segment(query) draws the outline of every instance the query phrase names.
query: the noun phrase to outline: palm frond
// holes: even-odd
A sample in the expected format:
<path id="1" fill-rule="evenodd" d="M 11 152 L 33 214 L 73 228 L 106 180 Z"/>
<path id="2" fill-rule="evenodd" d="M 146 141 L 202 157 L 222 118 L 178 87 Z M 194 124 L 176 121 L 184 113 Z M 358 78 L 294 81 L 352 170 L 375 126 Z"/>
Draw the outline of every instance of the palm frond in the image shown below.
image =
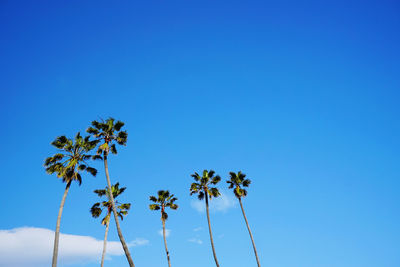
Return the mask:
<path id="1" fill-rule="evenodd" d="M 101 196 L 106 195 L 106 190 L 102 189 L 96 189 L 98 190 L 94 190 L 94 194 L 95 192 L 99 197 L 103 197 Z"/>
<path id="2" fill-rule="evenodd" d="M 97 218 L 101 215 L 102 211 L 102 209 L 100 207 L 100 203 L 96 203 L 91 207 L 90 211 L 92 215 L 92 217 Z"/>
<path id="3" fill-rule="evenodd" d="M 215 171 L 211 170 L 208 172 L 208 177 L 212 178 L 215 173 Z"/>
<path id="4" fill-rule="evenodd" d="M 170 203 L 168 204 L 170 208 L 174 210 L 178 209 L 178 205 L 176 204 Z"/>
<path id="5" fill-rule="evenodd" d="M 244 182 L 242 183 L 244 187 L 248 187 L 251 183 L 251 180 L 250 179 L 246 179 L 242 181 Z"/>
<path id="6" fill-rule="evenodd" d="M 120 130 L 124 125 L 124 123 L 123 122 L 118 120 L 115 124 L 114 127 L 114 128 L 116 131 L 120 131 Z"/>
<path id="7" fill-rule="evenodd" d="M 63 149 L 63 147 L 67 144 L 68 140 L 66 136 L 60 136 L 58 137 L 50 144 L 59 149 Z"/>
<path id="8" fill-rule="evenodd" d="M 210 187 L 212 188 L 209 188 L 210 197 L 216 197 L 220 196 L 220 193 L 218 189 L 214 187 Z"/>
<path id="9" fill-rule="evenodd" d="M 124 215 L 128 213 L 127 212 L 130 208 L 131 207 L 131 203 L 124 203 L 120 205 L 119 204 L 118 209 L 119 209 L 125 212 Z"/>
<path id="10" fill-rule="evenodd" d="M 75 177 L 79 184 L 79 187 L 82 183 L 82 178 L 80 174 L 78 172 L 77 174 L 76 172 Z"/>
<path id="11" fill-rule="evenodd" d="M 93 155 L 92 158 L 92 160 L 103 160 L 102 156 L 98 155 Z"/>
<path id="12" fill-rule="evenodd" d="M 162 212 L 162 220 L 165 221 L 168 219 L 168 214 L 166 212 Z"/>
<path id="13" fill-rule="evenodd" d="M 92 176 L 96 176 L 97 174 L 97 169 L 96 169 L 92 167 L 86 167 L 86 171 L 92 175 Z"/>
<path id="14" fill-rule="evenodd" d="M 57 162 L 63 159 L 64 157 L 64 155 L 60 153 L 58 153 L 56 154 L 51 157 L 46 158 L 44 165 L 44 166 L 48 166 L 53 163 Z"/>
<path id="15" fill-rule="evenodd" d="M 201 191 L 198 193 L 198 199 L 200 200 L 204 199 L 205 194 L 203 193 L 205 192 Z"/>
<path id="16" fill-rule="evenodd" d="M 241 195 L 244 197 L 248 196 L 247 195 L 247 190 L 243 189 L 241 189 Z"/>
<path id="17" fill-rule="evenodd" d="M 110 149 L 113 154 L 117 154 L 117 150 L 115 144 L 112 144 L 110 147 Z"/>
<path id="18" fill-rule="evenodd" d="M 101 223 L 103 225 L 107 225 L 108 221 L 109 222 L 111 215 L 109 212 L 102 220 Z"/>
<path id="19" fill-rule="evenodd" d="M 210 183 L 214 185 L 215 185 L 219 182 L 221 181 L 221 177 L 218 175 L 214 177 L 213 177 Z"/>
<path id="20" fill-rule="evenodd" d="M 161 207 L 157 204 L 150 204 L 149 206 L 150 210 L 159 210 L 160 208 Z"/>
<path id="21" fill-rule="evenodd" d="M 96 121 L 92 121 L 92 123 L 91 123 L 94 128 L 98 130 L 100 130 L 102 128 L 101 125 L 103 123 Z"/>
<path id="22" fill-rule="evenodd" d="M 56 163 L 51 165 L 45 169 L 48 174 L 58 173 L 57 174 L 59 178 L 60 176 L 60 174 L 64 172 L 64 169 L 62 164 L 60 163 Z"/>
<path id="23" fill-rule="evenodd" d="M 81 171 L 85 170 L 87 167 L 85 164 L 82 164 L 78 166 L 78 170 Z"/>
<path id="24" fill-rule="evenodd" d="M 87 128 L 86 132 L 95 136 L 97 136 L 99 133 L 98 129 L 92 127 L 88 127 L 90 128 Z"/>
<path id="25" fill-rule="evenodd" d="M 119 145 L 126 145 L 128 135 L 126 131 L 120 131 L 117 136 L 116 140 Z"/>
<path id="26" fill-rule="evenodd" d="M 190 189 L 190 193 L 191 195 L 199 191 L 200 187 L 200 185 L 196 183 L 192 183 Z"/>

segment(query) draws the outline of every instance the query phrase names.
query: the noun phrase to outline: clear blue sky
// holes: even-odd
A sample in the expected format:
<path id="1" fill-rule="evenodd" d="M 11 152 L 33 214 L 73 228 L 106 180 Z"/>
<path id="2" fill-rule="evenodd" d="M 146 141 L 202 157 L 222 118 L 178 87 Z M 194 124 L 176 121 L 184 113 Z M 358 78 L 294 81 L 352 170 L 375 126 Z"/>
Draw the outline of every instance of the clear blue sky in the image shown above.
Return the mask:
<path id="1" fill-rule="evenodd" d="M 119 1 L 4 1 L 0 3 L 0 104 L 2 152 L 0 156 L 2 183 L 0 194 L 1 212 L 0 231 L 29 226 L 54 230 L 64 186 L 57 178 L 46 174 L 43 167 L 44 159 L 56 151 L 49 144 L 58 134 L 72 135 L 87 128 L 91 120 L 112 116 L 125 122 L 129 134 L 128 145 L 110 159 L 110 177 L 128 188 L 120 200 L 132 202 L 132 208 L 122 227 L 127 241 L 145 238 L 149 244 L 130 248 L 137 267 L 166 266 L 162 240 L 157 232 L 161 229 L 159 215 L 148 210 L 148 196 L 160 189 L 169 189 L 179 197 L 180 210 L 171 213 L 166 227 L 172 231 L 168 240 L 173 267 L 201 267 L 214 265 L 207 232 L 206 215 L 195 210 L 189 192 L 192 172 L 212 168 L 225 179 L 229 171 L 243 170 L 253 182 L 244 203 L 263 267 L 400 267 L 400 185 L 399 156 L 400 6 L 397 1 Z M 256 266 L 250 240 L 238 206 L 227 206 L 210 214 L 217 254 L 222 267 L 241 267 Z M 97 199 L 92 190 L 106 186 L 102 164 L 96 164 L 100 174 L 95 178 L 85 176 L 82 186 L 73 185 L 67 198 L 61 225 L 61 233 L 93 237 L 102 241 L 104 227 L 89 215 L 89 208 Z M 124 256 L 113 256 L 106 266 L 127 266 Z M 118 241 L 116 231 L 111 229 L 109 240 Z M 229 198 L 225 183 L 220 183 L 222 190 Z M 203 240 L 202 244 L 187 241 L 193 239 Z M 98 266 L 94 263 L 72 266 Z"/>

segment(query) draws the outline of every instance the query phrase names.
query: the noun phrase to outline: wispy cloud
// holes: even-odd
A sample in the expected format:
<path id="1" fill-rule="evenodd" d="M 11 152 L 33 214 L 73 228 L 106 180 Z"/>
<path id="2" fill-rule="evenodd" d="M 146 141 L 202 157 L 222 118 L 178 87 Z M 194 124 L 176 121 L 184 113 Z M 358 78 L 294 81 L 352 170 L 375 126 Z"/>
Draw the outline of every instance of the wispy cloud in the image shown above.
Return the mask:
<path id="1" fill-rule="evenodd" d="M 50 265 L 52 254 L 54 238 L 54 231 L 45 228 L 25 227 L 8 230 L 0 230 L 0 266 L 3 267 L 7 266 L 34 267 Z M 89 236 L 85 236 L 65 234 L 61 233 L 59 247 L 59 261 L 66 265 L 76 263 L 80 263 L 95 262 L 99 261 L 102 252 L 103 240 L 99 240 Z M 116 241 L 109 241 L 107 244 L 107 259 L 111 256 L 119 256 L 124 254 L 121 244 Z M 148 244 L 148 240 L 139 238 L 129 242 L 129 246 L 139 246 Z"/>
<path id="2" fill-rule="evenodd" d="M 165 233 L 166 237 L 169 237 L 171 232 L 171 230 L 169 229 L 165 229 Z M 162 236 L 163 236 L 163 230 L 162 229 L 158 231 L 159 235 Z"/>
<path id="3" fill-rule="evenodd" d="M 196 238 L 192 238 L 187 241 L 194 243 L 201 245 L 203 242 L 202 240 Z"/>
<path id="4" fill-rule="evenodd" d="M 193 231 L 196 232 L 200 231 L 204 228 L 200 227 L 196 227 L 198 228 L 194 228 Z"/>
<path id="5" fill-rule="evenodd" d="M 149 244 L 149 240 L 142 238 L 136 238 L 136 239 L 128 243 L 129 248 L 130 247 L 141 246 Z M 107 244 L 108 246 L 108 241 Z"/>
<path id="6" fill-rule="evenodd" d="M 210 204 L 210 210 L 213 212 L 226 212 L 228 209 L 233 208 L 237 205 L 237 200 L 232 196 L 231 195 L 224 192 L 221 192 L 221 196 L 214 198 L 209 202 Z M 205 212 L 205 205 L 204 201 L 194 200 L 192 200 L 191 203 L 192 208 L 193 208 L 199 212 Z"/>

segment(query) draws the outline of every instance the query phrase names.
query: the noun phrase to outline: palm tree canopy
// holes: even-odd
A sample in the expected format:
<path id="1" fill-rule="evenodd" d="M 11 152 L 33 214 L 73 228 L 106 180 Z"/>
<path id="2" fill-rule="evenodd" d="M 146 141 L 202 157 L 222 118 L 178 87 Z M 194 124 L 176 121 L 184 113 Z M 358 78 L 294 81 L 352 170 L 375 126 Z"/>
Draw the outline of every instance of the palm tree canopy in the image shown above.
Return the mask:
<path id="1" fill-rule="evenodd" d="M 103 195 L 107 196 L 107 201 L 104 201 L 96 203 L 91 207 L 90 211 L 92 215 L 92 217 L 97 218 L 100 216 L 103 210 L 107 210 L 107 212 L 106 216 L 102 219 L 101 223 L 105 226 L 110 219 L 112 207 L 111 201 L 109 199 L 109 191 L 107 187 L 104 189 L 100 189 L 94 190 L 94 194 L 95 193 L 100 197 L 105 196 Z M 127 215 L 131 205 L 130 203 L 120 203 L 117 201 L 115 201 L 118 216 L 123 220 L 123 216 Z M 112 192 L 114 199 L 124 192 L 126 189 L 126 187 L 119 188 L 119 183 L 114 184 L 116 185 L 112 185 Z"/>
<path id="2" fill-rule="evenodd" d="M 46 158 L 44 165 L 47 173 L 51 174 L 56 173 L 58 178 L 62 178 L 63 182 L 69 183 L 74 180 L 78 181 L 80 185 L 83 181 L 79 172 L 83 171 L 87 172 L 96 177 L 97 170 L 88 165 L 87 160 L 92 159 L 99 159 L 99 156 L 94 156 L 87 154 L 96 147 L 98 141 L 94 140 L 89 140 L 90 136 L 82 137 L 78 131 L 74 139 L 70 139 L 65 136 L 59 136 L 50 144 L 58 149 L 59 152 L 50 157 Z"/>
<path id="3" fill-rule="evenodd" d="M 178 209 L 178 205 L 174 203 L 177 199 L 176 197 L 167 190 L 159 190 L 157 194 L 157 197 L 153 196 L 149 196 L 149 200 L 155 203 L 149 205 L 150 210 L 160 210 L 161 208 L 162 220 L 167 220 L 168 216 L 169 215 L 165 212 L 165 208 L 168 207 L 174 210 Z"/>
<path id="4" fill-rule="evenodd" d="M 236 197 L 239 198 L 247 196 L 247 190 L 241 187 L 249 187 L 250 183 L 251 185 L 251 181 L 250 179 L 246 179 L 246 174 L 245 174 L 240 171 L 238 173 L 232 172 L 228 173 L 230 174 L 230 180 L 225 181 L 229 184 L 229 189 L 235 188 L 233 190 Z"/>
<path id="5" fill-rule="evenodd" d="M 96 139 L 95 140 L 101 141 L 100 140 L 104 141 L 99 147 L 97 151 L 98 156 L 103 153 L 109 154 L 108 153 L 110 150 L 113 154 L 117 154 L 117 150 L 114 141 L 120 145 L 126 145 L 128 135 L 126 131 L 121 131 L 121 129 L 125 124 L 121 121 L 115 121 L 115 119 L 110 117 L 106 120 L 96 121 L 92 121 L 92 126 L 85 130 Z"/>
<path id="6" fill-rule="evenodd" d="M 196 172 L 190 176 L 194 178 L 195 182 L 191 184 L 190 191 L 190 195 L 197 194 L 198 194 L 198 199 L 201 200 L 205 197 L 205 192 L 207 192 L 211 199 L 212 197 L 216 197 L 220 196 L 220 194 L 219 190 L 215 187 L 209 186 L 212 185 L 216 185 L 219 181 L 220 183 L 221 178 L 219 175 L 215 175 L 215 172 L 212 170 L 208 171 L 204 169 L 202 176 L 201 176 Z"/>

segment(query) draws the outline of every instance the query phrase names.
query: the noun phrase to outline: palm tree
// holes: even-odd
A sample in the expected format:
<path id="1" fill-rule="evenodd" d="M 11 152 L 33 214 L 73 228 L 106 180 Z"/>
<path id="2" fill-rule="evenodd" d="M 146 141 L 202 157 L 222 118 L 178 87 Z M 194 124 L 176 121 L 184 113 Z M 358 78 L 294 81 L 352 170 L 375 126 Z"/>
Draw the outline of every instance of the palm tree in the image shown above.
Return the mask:
<path id="1" fill-rule="evenodd" d="M 88 136 L 84 138 L 78 132 L 73 140 L 63 136 L 57 137 L 51 144 L 58 149 L 58 153 L 46 159 L 44 165 L 47 173 L 50 174 L 56 173 L 58 178 L 60 178 L 66 183 L 66 187 L 61 202 L 58 215 L 55 234 L 52 264 L 53 267 L 57 266 L 60 225 L 64 204 L 72 181 L 77 181 L 81 186 L 82 180 L 80 172 L 85 171 L 94 176 L 97 174 L 97 170 L 89 166 L 86 161 L 91 158 L 97 159 L 99 156 L 92 156 L 87 153 L 95 147 L 97 143 L 96 141 L 90 141 Z"/>
<path id="2" fill-rule="evenodd" d="M 178 209 L 178 205 L 173 203 L 178 199 L 172 194 L 171 196 L 169 191 L 160 190 L 159 192 L 158 190 L 158 197 L 152 196 L 149 197 L 150 201 L 152 201 L 156 204 L 150 204 L 149 206 L 150 210 L 160 210 L 161 208 L 161 218 L 163 229 L 163 235 L 165 248 L 168 262 L 168 266 L 171 267 L 169 253 L 166 240 L 165 229 L 165 222 L 168 218 L 168 214 L 165 212 L 165 208 L 169 207 L 170 208 L 174 210 Z"/>
<path id="3" fill-rule="evenodd" d="M 87 128 L 87 132 L 93 136 L 98 142 L 104 142 L 98 147 L 97 154 L 99 155 L 103 154 L 103 158 L 108 188 L 109 191 L 112 192 L 110 179 L 109 175 L 108 164 L 108 157 L 110 150 L 112 154 L 117 154 L 116 146 L 114 142 L 120 145 L 126 145 L 128 135 L 126 131 L 121 131 L 121 129 L 124 125 L 124 123 L 120 121 L 116 121 L 112 118 L 110 118 L 105 121 L 92 121 L 92 127 Z M 109 196 L 111 203 L 117 229 L 119 238 L 130 266 L 131 267 L 135 267 L 130 253 L 128 247 L 122 234 L 118 218 L 118 214 L 115 205 L 114 199 L 112 194 L 109 194 Z"/>
<path id="4" fill-rule="evenodd" d="M 212 187 L 209 185 L 216 185 L 221 179 L 219 175 L 214 176 L 215 172 L 212 170 L 208 171 L 204 169 L 202 177 L 196 172 L 191 175 L 196 182 L 192 183 L 190 189 L 190 195 L 194 194 L 198 194 L 198 199 L 201 200 L 205 198 L 207 218 L 210 238 L 214 259 L 217 267 L 220 267 L 217 259 L 215 250 L 210 222 L 208 198 L 217 197 L 221 194 L 216 187 Z"/>
<path id="5" fill-rule="evenodd" d="M 251 182 L 249 179 L 245 179 L 246 175 L 240 171 L 237 174 L 233 172 L 230 172 L 230 180 L 226 181 L 229 185 L 229 189 L 233 189 L 234 195 L 238 198 L 242 212 L 252 243 L 258 267 L 260 267 L 260 264 L 254 240 L 248 222 L 242 203 L 242 198 L 246 196 L 247 196 L 247 190 L 241 187 L 247 187 L 249 186 Z"/>
<path id="6" fill-rule="evenodd" d="M 101 224 L 105 225 L 106 227 L 104 239 L 102 256 L 101 261 L 101 267 L 105 266 L 104 265 L 104 260 L 106 252 L 106 248 L 109 225 L 112 209 L 111 201 L 109 199 L 109 191 L 107 187 L 104 189 L 93 190 L 99 197 L 106 195 L 109 201 L 104 201 L 96 203 L 92 206 L 90 210 L 92 217 L 97 218 L 99 217 L 104 209 L 107 210 L 106 216 L 102 219 Z M 120 203 L 116 200 L 115 203 L 118 211 L 118 215 L 123 221 L 123 216 L 127 215 L 131 205 L 130 203 Z M 116 185 L 112 185 L 112 192 L 114 199 L 116 198 L 126 190 L 126 187 L 119 188 L 119 183 L 114 184 Z"/>

